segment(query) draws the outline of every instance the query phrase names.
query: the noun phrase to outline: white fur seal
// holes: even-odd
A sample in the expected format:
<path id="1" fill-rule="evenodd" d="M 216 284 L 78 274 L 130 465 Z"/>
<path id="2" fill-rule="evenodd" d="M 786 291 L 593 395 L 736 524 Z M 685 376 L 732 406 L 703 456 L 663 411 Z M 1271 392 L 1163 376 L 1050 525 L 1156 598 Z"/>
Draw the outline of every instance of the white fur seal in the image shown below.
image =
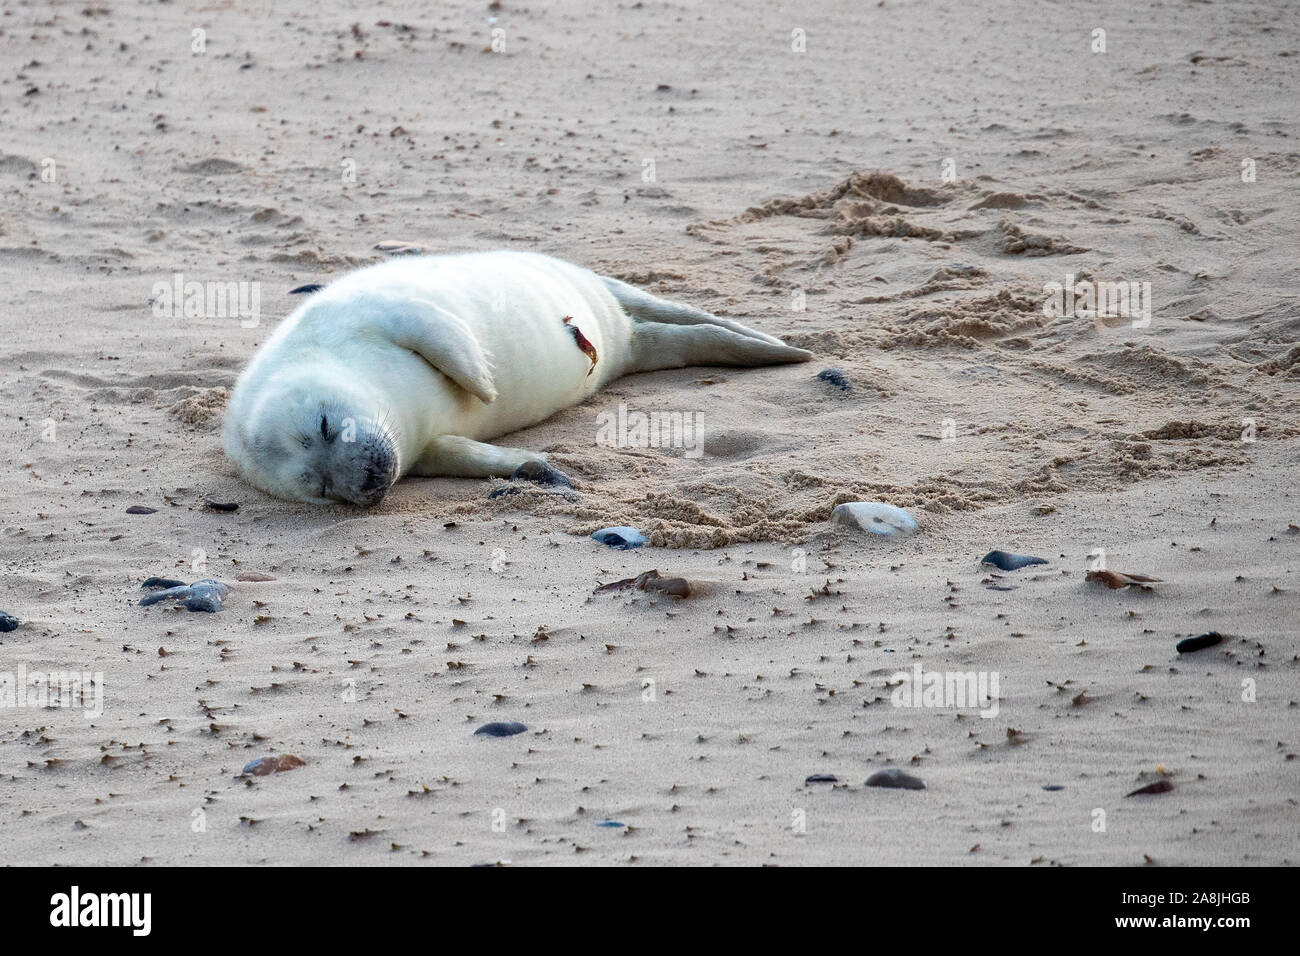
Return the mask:
<path id="1" fill-rule="evenodd" d="M 482 443 L 487 439 L 529 426 L 589 396 L 605 383 L 629 373 L 694 365 L 751 366 L 806 361 L 812 354 L 726 319 L 658 298 L 625 283 L 538 253 L 498 252 L 398 258 L 348 274 L 315 293 L 282 322 L 239 377 L 225 418 L 225 451 L 251 483 L 278 497 L 317 503 L 346 502 L 367 507 L 378 503 L 397 479 L 405 475 L 482 477 L 508 476 L 532 461 L 531 476 L 563 481 L 539 453 Z"/>

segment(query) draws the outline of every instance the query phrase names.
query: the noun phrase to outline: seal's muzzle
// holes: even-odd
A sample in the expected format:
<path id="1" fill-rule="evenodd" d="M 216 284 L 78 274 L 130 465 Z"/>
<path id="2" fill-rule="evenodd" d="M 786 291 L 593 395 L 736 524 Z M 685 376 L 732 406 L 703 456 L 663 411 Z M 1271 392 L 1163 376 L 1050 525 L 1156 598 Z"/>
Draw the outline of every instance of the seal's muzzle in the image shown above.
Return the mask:
<path id="1" fill-rule="evenodd" d="M 346 500 L 361 507 L 372 507 L 381 501 L 397 478 L 397 456 L 393 439 L 386 431 L 376 431 L 367 434 L 356 442 L 354 453 L 355 468 L 350 470 L 356 480 L 347 484 L 336 484 L 335 491 Z"/>

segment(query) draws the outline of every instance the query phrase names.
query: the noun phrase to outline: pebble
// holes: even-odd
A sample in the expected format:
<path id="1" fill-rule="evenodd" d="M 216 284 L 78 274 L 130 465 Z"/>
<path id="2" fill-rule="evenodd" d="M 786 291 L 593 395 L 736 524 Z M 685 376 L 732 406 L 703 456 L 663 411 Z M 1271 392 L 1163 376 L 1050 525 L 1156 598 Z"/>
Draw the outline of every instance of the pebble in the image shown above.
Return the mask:
<path id="1" fill-rule="evenodd" d="M 146 515 L 156 513 L 157 509 L 136 505 L 126 508 L 126 514 L 139 515 Z"/>
<path id="2" fill-rule="evenodd" d="M 495 737 L 507 737 L 522 733 L 528 729 L 525 724 L 517 722 L 491 722 L 480 727 L 473 733 L 477 735 L 483 735 Z"/>
<path id="3" fill-rule="evenodd" d="M 1033 556 L 1015 554 L 998 550 L 992 550 L 981 559 L 981 564 L 994 566 L 1004 571 L 1017 570 L 1027 566 L 1042 564 L 1048 564 L 1047 560 Z"/>
<path id="4" fill-rule="evenodd" d="M 240 506 L 235 502 L 215 502 L 205 499 L 205 503 L 210 509 L 223 512 L 233 512 L 238 510 Z"/>
<path id="5" fill-rule="evenodd" d="M 1176 651 L 1181 654 L 1193 652 L 1222 643 L 1222 635 L 1217 632 L 1207 632 L 1207 633 L 1179 641 L 1176 646 Z"/>
<path id="6" fill-rule="evenodd" d="M 1047 785 L 1043 785 L 1042 790 L 1052 792 L 1061 791 L 1065 789 L 1062 785 L 1049 784 Z"/>
<path id="7" fill-rule="evenodd" d="M 597 827 L 614 829 L 615 828 L 624 828 L 628 825 L 620 821 L 612 820 L 604 820 L 594 823 Z"/>
<path id="8" fill-rule="evenodd" d="M 302 285 L 290 290 L 289 294 L 293 295 L 314 293 L 322 289 L 325 286 L 315 283 Z"/>
<path id="9" fill-rule="evenodd" d="M 142 598 L 138 603 L 142 606 L 148 606 L 166 600 L 185 600 L 186 607 L 189 611 L 214 613 L 221 610 L 223 601 L 230 591 L 229 586 L 213 579 L 203 579 L 188 585 L 163 579 L 151 578 L 141 587 L 151 587 L 150 582 L 158 582 L 151 586 L 163 588 Z"/>
<path id="10" fill-rule="evenodd" d="M 624 526 L 617 526 L 602 529 L 593 533 L 590 537 L 597 541 L 620 550 L 627 550 L 640 547 L 648 543 L 648 539 L 637 529 Z"/>
<path id="11" fill-rule="evenodd" d="M 805 784 L 824 783 L 838 783 L 838 779 L 835 775 L 829 774 L 815 774 L 808 776 L 805 780 Z"/>
<path id="12" fill-rule="evenodd" d="M 168 579 L 160 577 L 150 577 L 141 584 L 142 589 L 151 589 L 162 588 L 167 589 L 186 586 L 185 582 L 173 579 Z"/>
<path id="13" fill-rule="evenodd" d="M 374 249 L 390 256 L 405 255 L 422 255 L 428 252 L 428 248 L 420 244 L 397 240 L 385 240 L 375 245 Z"/>
<path id="14" fill-rule="evenodd" d="M 881 502 L 851 502 L 837 505 L 833 510 L 830 517 L 831 523 L 855 528 L 886 537 L 903 537 L 913 533 L 919 528 L 915 518 L 903 509 Z"/>
<path id="15" fill-rule="evenodd" d="M 286 772 L 306 765 L 305 761 L 295 755 L 287 754 L 278 756 L 265 756 L 251 761 L 244 766 L 243 773 L 260 776 L 278 772 Z"/>
<path id="16" fill-rule="evenodd" d="M 845 377 L 842 371 L 833 368 L 824 370 L 817 375 L 817 379 L 824 381 L 839 388 L 844 391 L 850 391 L 852 387 Z"/>
<path id="17" fill-rule="evenodd" d="M 1174 785 L 1169 780 L 1161 780 L 1156 782 L 1132 791 L 1125 795 L 1129 797 L 1137 795 L 1151 795 L 1164 793 L 1174 790 Z"/>
<path id="18" fill-rule="evenodd" d="M 919 778 L 911 775 L 897 768 L 886 768 L 871 775 L 865 782 L 866 787 L 899 788 L 917 790 L 926 789 L 925 783 Z"/>
<path id="19" fill-rule="evenodd" d="M 4 612 L 0 612 L 0 632 L 9 632 L 14 630 L 20 626 L 20 621 L 12 615 Z"/>

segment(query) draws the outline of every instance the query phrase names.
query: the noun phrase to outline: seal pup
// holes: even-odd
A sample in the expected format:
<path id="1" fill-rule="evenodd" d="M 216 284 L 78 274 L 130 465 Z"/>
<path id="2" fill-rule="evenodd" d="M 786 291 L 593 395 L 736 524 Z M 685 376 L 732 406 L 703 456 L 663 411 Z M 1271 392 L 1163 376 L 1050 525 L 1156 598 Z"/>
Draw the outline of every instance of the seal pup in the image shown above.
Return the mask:
<path id="1" fill-rule="evenodd" d="M 270 336 L 237 380 L 226 415 L 223 447 L 250 483 L 275 496 L 315 503 L 377 504 L 401 476 L 506 477 L 529 462 L 528 475 L 554 481 L 565 479 L 540 453 L 488 444 L 485 440 L 532 425 L 588 397 L 606 383 L 630 373 L 697 365 L 754 366 L 808 361 L 812 354 L 725 318 L 659 298 L 626 283 L 539 253 L 497 252 L 396 258 L 346 275 L 309 296 Z"/>

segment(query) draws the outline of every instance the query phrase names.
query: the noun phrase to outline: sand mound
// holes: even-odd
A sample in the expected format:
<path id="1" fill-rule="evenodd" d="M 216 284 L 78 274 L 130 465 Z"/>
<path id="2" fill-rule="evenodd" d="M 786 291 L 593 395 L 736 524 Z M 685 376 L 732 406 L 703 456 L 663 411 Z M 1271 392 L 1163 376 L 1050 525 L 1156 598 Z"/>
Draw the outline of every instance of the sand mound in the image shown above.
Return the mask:
<path id="1" fill-rule="evenodd" d="M 202 390 L 171 405 L 168 409 L 169 414 L 182 423 L 208 429 L 216 428 L 220 423 L 230 396 L 230 389 L 223 387 L 216 387 Z"/>

